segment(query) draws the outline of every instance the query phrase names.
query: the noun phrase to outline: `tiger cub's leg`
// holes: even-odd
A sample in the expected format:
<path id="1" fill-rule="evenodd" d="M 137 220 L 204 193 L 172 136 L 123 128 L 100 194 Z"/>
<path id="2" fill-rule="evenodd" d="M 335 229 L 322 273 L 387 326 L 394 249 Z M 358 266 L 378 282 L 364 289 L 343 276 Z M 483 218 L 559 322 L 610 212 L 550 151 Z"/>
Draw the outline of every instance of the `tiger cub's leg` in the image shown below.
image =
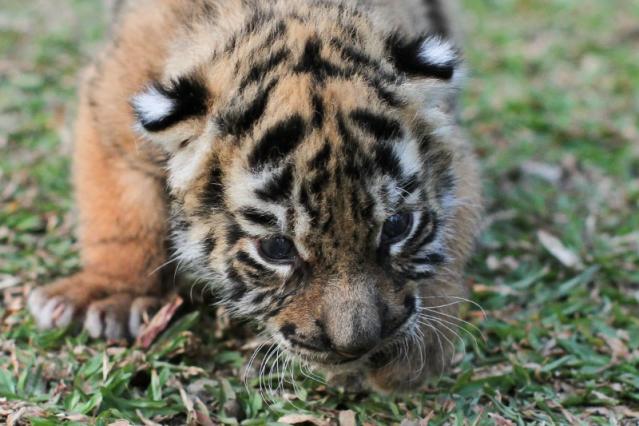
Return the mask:
<path id="1" fill-rule="evenodd" d="M 73 321 L 82 322 L 92 337 L 114 338 L 129 337 L 137 334 L 143 312 L 158 306 L 163 296 L 159 270 L 165 261 L 166 255 L 167 214 L 161 179 L 137 169 L 114 150 L 104 145 L 93 123 L 86 100 L 80 106 L 73 159 L 76 202 L 79 212 L 79 236 L 83 269 L 75 275 L 34 290 L 30 296 L 28 305 L 38 324 L 42 329 L 66 326 Z"/>

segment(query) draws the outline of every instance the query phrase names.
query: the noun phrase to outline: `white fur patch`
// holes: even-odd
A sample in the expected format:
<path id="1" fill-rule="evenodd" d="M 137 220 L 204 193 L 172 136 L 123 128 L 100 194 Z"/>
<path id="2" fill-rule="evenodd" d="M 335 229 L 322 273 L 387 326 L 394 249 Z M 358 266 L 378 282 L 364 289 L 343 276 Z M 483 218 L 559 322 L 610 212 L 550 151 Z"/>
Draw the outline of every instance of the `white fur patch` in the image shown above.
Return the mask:
<path id="1" fill-rule="evenodd" d="M 451 65 L 456 60 L 457 56 L 453 45 L 449 42 L 438 37 L 429 37 L 423 42 L 419 52 L 419 57 L 426 63 L 436 65 Z"/>
<path id="2" fill-rule="evenodd" d="M 404 176 L 411 176 L 421 171 L 421 158 L 417 144 L 414 140 L 405 140 L 394 144 L 393 145 L 393 151 L 400 161 L 401 168 Z"/>
<path id="3" fill-rule="evenodd" d="M 168 161 L 169 179 L 169 183 L 170 187 L 179 192 L 187 191 L 193 183 L 196 178 L 205 170 L 205 165 L 209 158 L 209 154 L 213 145 L 212 141 L 202 140 L 199 137 L 198 140 L 193 141 L 187 146 L 181 150 L 177 151 L 175 155 Z M 209 134 L 205 131 L 206 139 L 208 139 Z"/>
<path id="4" fill-rule="evenodd" d="M 148 123 L 161 120 L 171 114 L 175 105 L 173 101 L 160 92 L 155 86 L 151 86 L 143 92 L 135 96 L 132 101 L 132 104 L 135 110 L 142 122 Z"/>

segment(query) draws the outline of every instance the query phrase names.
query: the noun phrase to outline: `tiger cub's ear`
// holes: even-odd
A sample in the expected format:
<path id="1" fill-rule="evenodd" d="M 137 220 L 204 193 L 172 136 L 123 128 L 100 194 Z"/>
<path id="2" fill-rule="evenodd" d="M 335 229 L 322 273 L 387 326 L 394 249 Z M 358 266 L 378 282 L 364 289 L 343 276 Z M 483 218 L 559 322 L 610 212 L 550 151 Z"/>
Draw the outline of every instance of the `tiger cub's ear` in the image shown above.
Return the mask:
<path id="1" fill-rule="evenodd" d="M 426 34 L 410 40 L 400 34 L 393 34 L 386 40 L 391 59 L 398 71 L 405 73 L 408 77 L 434 79 L 448 82 L 454 79 L 458 72 L 458 68 L 461 63 L 459 51 L 452 42 L 438 35 Z"/>
<path id="2" fill-rule="evenodd" d="M 146 138 L 160 145 L 168 152 L 175 152 L 182 146 L 201 133 L 205 125 L 205 118 L 209 110 L 210 94 L 203 81 L 195 76 L 188 76 L 175 79 L 165 84 L 156 81 L 151 83 L 141 92 L 137 94 L 130 100 L 136 119 L 136 129 Z"/>

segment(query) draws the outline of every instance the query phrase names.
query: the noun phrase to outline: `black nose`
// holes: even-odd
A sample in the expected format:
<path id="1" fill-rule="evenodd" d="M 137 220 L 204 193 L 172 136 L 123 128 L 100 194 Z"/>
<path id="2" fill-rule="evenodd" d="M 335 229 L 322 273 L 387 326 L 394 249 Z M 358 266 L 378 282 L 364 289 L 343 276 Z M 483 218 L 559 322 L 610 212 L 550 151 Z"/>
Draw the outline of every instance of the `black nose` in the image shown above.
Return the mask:
<path id="1" fill-rule="evenodd" d="M 348 358 L 358 358 L 370 351 L 381 341 L 381 322 L 376 307 L 365 304 L 356 303 L 347 307 L 343 306 L 339 313 L 333 312 L 332 318 L 327 318 L 326 325 L 326 332 L 330 341 L 333 351 L 339 355 Z"/>

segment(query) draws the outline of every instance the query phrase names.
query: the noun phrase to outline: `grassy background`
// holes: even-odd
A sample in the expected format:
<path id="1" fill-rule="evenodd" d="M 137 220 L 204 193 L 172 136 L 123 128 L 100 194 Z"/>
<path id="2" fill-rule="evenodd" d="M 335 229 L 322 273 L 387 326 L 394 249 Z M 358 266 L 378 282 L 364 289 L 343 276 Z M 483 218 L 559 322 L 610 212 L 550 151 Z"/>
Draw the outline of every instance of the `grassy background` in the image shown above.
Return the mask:
<path id="1" fill-rule="evenodd" d="M 610 424 L 639 422 L 639 46 L 639 1 L 631 0 L 466 0 L 467 54 L 471 76 L 465 93 L 463 118 L 482 160 L 488 209 L 485 231 L 468 273 L 474 299 L 484 307 L 487 317 L 470 305 L 463 317 L 479 328 L 485 337 L 476 347 L 471 328 L 460 345 L 453 372 L 408 398 L 387 398 L 374 395 L 350 395 L 297 374 L 296 387 L 286 382 L 284 394 L 263 401 L 253 375 L 245 388 L 240 376 L 255 346 L 254 339 L 242 337 L 242 328 L 202 310 L 183 317 L 148 351 L 88 340 L 85 335 L 74 337 L 59 331 L 39 333 L 23 308 L 27 290 L 79 267 L 72 232 L 68 153 L 78 71 L 99 47 L 105 27 L 98 0 L 3 0 L 0 9 L 0 421 L 44 425 L 66 422 L 107 424 L 120 418 L 137 423 L 183 424 L 189 422 L 257 425 L 301 421 L 290 413 L 312 414 L 308 422 L 357 424 L 518 424 L 529 423 Z"/>

